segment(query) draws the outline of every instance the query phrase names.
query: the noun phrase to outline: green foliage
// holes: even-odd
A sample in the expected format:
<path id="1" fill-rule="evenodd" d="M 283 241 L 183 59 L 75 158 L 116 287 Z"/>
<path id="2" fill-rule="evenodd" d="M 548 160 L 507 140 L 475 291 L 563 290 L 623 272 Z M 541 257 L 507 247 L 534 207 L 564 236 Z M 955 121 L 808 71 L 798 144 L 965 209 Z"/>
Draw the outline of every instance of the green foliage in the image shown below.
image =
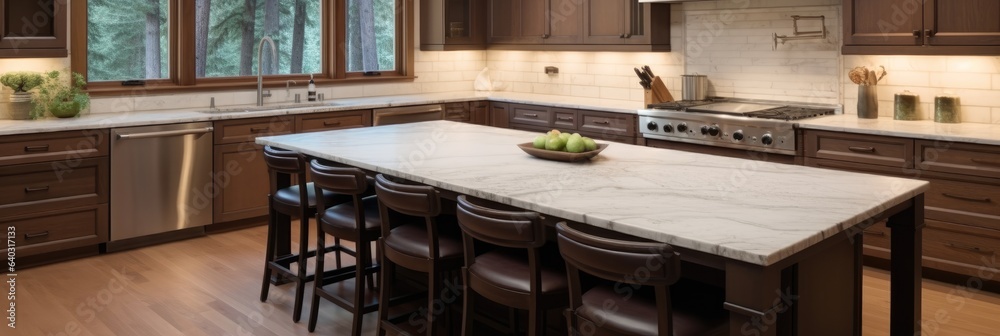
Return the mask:
<path id="1" fill-rule="evenodd" d="M 62 80 L 62 71 L 52 71 L 45 74 L 44 82 L 36 88 L 37 93 L 33 98 L 34 106 L 32 113 L 32 118 L 40 118 L 44 116 L 46 112 L 50 112 L 56 110 L 62 111 L 75 109 L 78 111 L 88 108 L 90 101 L 90 96 L 82 89 L 86 85 L 86 81 L 82 75 L 74 72 L 71 77 L 70 81 Z"/>
<path id="2" fill-rule="evenodd" d="M 34 72 L 21 71 L 17 72 L 9 72 L 0 77 L 0 83 L 5 86 L 10 88 L 16 92 L 14 93 L 27 92 L 42 84 L 43 80 L 42 76 L 38 73 Z"/>

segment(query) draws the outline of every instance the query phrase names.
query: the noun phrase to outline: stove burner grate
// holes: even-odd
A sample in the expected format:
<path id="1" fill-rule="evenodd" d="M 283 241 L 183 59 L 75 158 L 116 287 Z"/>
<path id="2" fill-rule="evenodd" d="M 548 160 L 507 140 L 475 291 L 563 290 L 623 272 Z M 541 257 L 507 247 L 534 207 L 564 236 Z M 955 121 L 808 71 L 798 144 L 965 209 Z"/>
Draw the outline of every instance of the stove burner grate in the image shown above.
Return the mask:
<path id="1" fill-rule="evenodd" d="M 831 109 L 812 108 L 802 107 L 786 106 L 762 111 L 751 112 L 744 114 L 744 116 L 754 118 L 771 119 L 786 120 L 784 121 L 798 120 L 822 116 L 835 114 L 835 110 Z"/>

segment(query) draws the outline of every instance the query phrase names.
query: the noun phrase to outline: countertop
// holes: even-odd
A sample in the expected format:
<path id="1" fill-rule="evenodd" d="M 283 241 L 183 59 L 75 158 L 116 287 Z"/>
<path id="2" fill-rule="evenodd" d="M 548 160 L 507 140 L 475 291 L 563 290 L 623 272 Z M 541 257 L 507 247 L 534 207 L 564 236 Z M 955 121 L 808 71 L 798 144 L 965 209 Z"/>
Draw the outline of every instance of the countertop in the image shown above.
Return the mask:
<path id="1" fill-rule="evenodd" d="M 770 265 L 866 220 L 925 191 L 929 183 L 921 181 L 787 165 L 614 143 L 590 162 L 574 164 L 537 159 L 521 151 L 515 144 L 531 141 L 536 133 L 444 121 L 256 138 L 258 144 L 278 146 L 322 158 L 418 182 L 632 235 L 759 265 Z"/>
<path id="2" fill-rule="evenodd" d="M 938 123 L 931 120 L 909 121 L 895 120 L 891 118 L 861 119 L 854 115 L 841 114 L 797 121 L 800 128 L 877 135 L 916 138 L 920 139 L 1000 145 L 1000 125 L 973 123 L 960 123 L 956 124 Z"/>
<path id="3" fill-rule="evenodd" d="M 92 129 L 124 127 L 248 118 L 363 109 L 371 109 L 400 106 L 430 104 L 485 100 L 514 103 L 539 104 L 565 108 L 598 110 L 610 112 L 634 114 L 643 107 L 641 103 L 628 101 L 503 92 L 484 92 L 464 91 L 459 92 L 339 99 L 327 101 L 325 106 L 274 109 L 265 111 L 236 112 L 222 113 L 218 112 L 206 113 L 207 107 L 203 109 L 192 109 L 141 111 L 122 113 L 93 113 L 75 118 L 62 119 L 54 118 L 24 121 L 16 120 L 0 120 L 0 135 L 8 135 Z M 290 103 L 275 103 L 270 105 L 290 105 Z M 231 108 L 229 105 L 221 108 Z"/>

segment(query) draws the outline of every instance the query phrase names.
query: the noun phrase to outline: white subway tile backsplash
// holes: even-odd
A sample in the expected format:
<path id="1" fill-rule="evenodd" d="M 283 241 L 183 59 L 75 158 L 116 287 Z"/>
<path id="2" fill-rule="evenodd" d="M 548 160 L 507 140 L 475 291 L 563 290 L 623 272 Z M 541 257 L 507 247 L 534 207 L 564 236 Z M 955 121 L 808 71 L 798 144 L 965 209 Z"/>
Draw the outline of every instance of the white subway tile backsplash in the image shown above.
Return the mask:
<path id="1" fill-rule="evenodd" d="M 975 106 L 961 106 L 961 122 L 980 123 L 991 123 L 992 114 L 991 112 L 991 108 L 987 107 Z"/>
<path id="2" fill-rule="evenodd" d="M 991 74 L 985 73 L 960 73 L 943 72 L 941 73 L 930 73 L 930 86 L 953 89 L 984 89 L 988 90 L 992 88 L 992 79 Z"/>
<path id="3" fill-rule="evenodd" d="M 992 114 L 991 123 L 994 124 L 1000 124 L 1000 107 L 993 107 L 992 110 Z"/>
<path id="4" fill-rule="evenodd" d="M 1000 90 L 1000 74 L 992 74 L 992 89 L 995 90 Z"/>

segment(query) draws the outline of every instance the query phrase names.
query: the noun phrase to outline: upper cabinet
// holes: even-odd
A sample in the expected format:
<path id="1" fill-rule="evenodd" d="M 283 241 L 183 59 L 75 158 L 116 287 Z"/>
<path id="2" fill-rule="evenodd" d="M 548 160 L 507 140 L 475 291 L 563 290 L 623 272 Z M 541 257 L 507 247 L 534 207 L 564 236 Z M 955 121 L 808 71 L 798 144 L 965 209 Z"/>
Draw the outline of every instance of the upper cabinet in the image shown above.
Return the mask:
<path id="1" fill-rule="evenodd" d="M 68 0 L 34 1 L 12 0 L 0 0 L 0 57 L 7 58 L 64 57 L 68 56 L 67 47 L 67 14 Z"/>
<path id="2" fill-rule="evenodd" d="M 583 13 L 580 5 L 571 0 L 488 0 L 488 43 L 493 44 L 516 44 L 520 45 L 541 44 L 579 44 L 582 40 L 581 33 Z"/>
<path id="3" fill-rule="evenodd" d="M 485 29 L 485 0 L 422 0 L 420 11 L 420 50 L 481 50 L 486 48 Z"/>
<path id="4" fill-rule="evenodd" d="M 670 51 L 670 5 L 665 3 L 641 4 L 636 0 L 488 0 L 488 17 L 487 40 L 491 48 L 538 50 L 627 51 Z"/>
<path id="5" fill-rule="evenodd" d="M 1000 52 L 1000 1 L 995 0 L 844 0 L 844 45 L 842 50 L 844 54 L 900 54 L 923 55 L 994 55 Z"/>

